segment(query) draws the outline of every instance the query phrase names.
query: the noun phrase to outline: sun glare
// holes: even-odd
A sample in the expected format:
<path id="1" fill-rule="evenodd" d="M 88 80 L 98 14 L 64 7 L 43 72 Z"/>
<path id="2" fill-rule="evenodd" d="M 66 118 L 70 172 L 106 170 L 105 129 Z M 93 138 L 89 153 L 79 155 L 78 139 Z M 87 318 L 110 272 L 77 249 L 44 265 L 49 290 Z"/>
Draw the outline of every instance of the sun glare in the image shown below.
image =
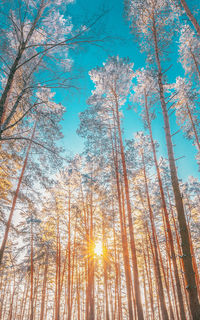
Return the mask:
<path id="1" fill-rule="evenodd" d="M 102 242 L 100 241 L 96 243 L 95 242 L 94 253 L 94 254 L 98 256 L 102 256 L 103 254 L 103 249 Z"/>

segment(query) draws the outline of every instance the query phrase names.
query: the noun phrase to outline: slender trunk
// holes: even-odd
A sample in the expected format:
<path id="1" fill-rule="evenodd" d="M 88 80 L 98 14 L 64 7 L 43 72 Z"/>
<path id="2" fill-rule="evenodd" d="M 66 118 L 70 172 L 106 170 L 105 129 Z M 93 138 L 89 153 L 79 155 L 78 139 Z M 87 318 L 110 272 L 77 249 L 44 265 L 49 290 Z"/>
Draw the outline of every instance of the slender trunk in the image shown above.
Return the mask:
<path id="1" fill-rule="evenodd" d="M 121 285 L 121 273 L 120 264 L 118 264 L 118 268 L 119 280 L 119 313 L 118 320 L 122 320 L 123 319 L 122 304 L 122 297 L 121 290 L 122 292 Z M 118 254 L 118 261 L 120 261 L 119 255 L 119 251 Z"/>
<path id="2" fill-rule="evenodd" d="M 109 310 L 108 293 L 108 276 L 106 256 L 104 257 L 103 258 L 103 262 L 104 278 L 104 282 L 105 296 L 106 312 L 106 316 L 105 320 L 109 320 L 110 318 L 109 314 Z M 102 225 L 103 244 L 103 249 L 106 253 L 105 235 L 105 228 L 104 217 L 101 218 L 103 218 Z"/>
<path id="3" fill-rule="evenodd" d="M 145 187 L 147 199 L 148 207 L 150 218 L 152 233 L 154 250 L 155 260 L 155 264 L 157 279 L 159 294 L 159 296 L 161 307 L 162 316 L 163 320 L 169 320 L 168 314 L 165 301 L 164 293 L 161 275 L 160 266 L 157 248 L 156 237 L 156 233 L 154 221 L 153 213 L 152 211 L 150 199 L 148 185 L 147 181 L 146 170 L 145 165 L 143 152 L 142 154 L 142 158 L 144 177 L 145 183 Z"/>
<path id="4" fill-rule="evenodd" d="M 60 262 L 61 264 L 60 257 L 60 240 L 59 219 L 59 215 L 57 211 L 56 227 L 57 231 L 56 240 L 56 266 L 55 285 L 55 303 L 54 316 L 55 320 L 60 320 L 60 284 L 61 286 L 60 277 Z"/>
<path id="5" fill-rule="evenodd" d="M 47 318 L 48 313 L 48 309 L 47 305 L 48 307 L 49 293 L 48 289 L 47 287 L 47 292 L 46 303 L 46 307 L 45 316 L 44 320 L 48 320 L 48 316 Z"/>
<path id="6" fill-rule="evenodd" d="M 178 294 L 179 307 L 181 318 L 182 320 L 186 320 L 186 318 L 182 293 L 181 288 L 180 278 L 179 277 L 175 251 L 174 246 L 174 242 L 171 229 L 166 202 L 164 192 L 161 176 L 156 153 L 155 143 L 154 143 L 152 131 L 150 118 L 149 114 L 147 96 L 146 92 L 144 92 L 145 98 L 145 108 L 147 120 L 148 129 L 149 129 L 151 143 L 156 170 L 160 193 L 162 204 L 163 211 L 167 228 L 166 227 L 167 230 L 169 241 L 170 248 L 172 257 L 172 261 L 175 275 L 177 294 Z"/>
<path id="7" fill-rule="evenodd" d="M 121 158 L 123 170 L 123 175 L 125 190 L 127 209 L 128 215 L 129 229 L 130 237 L 130 241 L 132 260 L 133 268 L 134 280 L 135 300 L 136 298 L 137 311 L 138 319 L 143 320 L 144 320 L 143 310 L 142 306 L 140 289 L 139 278 L 138 270 L 137 257 L 135 243 L 134 233 L 132 219 L 132 214 L 130 198 L 129 191 L 129 186 L 127 172 L 126 163 L 123 144 L 121 130 L 120 122 L 119 109 L 118 103 L 117 96 L 115 92 L 113 92 L 115 99 L 116 114 L 117 126 L 119 138 L 120 148 Z"/>
<path id="8" fill-rule="evenodd" d="M 3 320 L 7 319 L 6 318 L 7 310 L 8 301 L 10 300 L 11 294 L 11 280 L 8 281 L 9 283 L 7 287 L 6 293 L 4 307 L 2 315 L 3 313 Z"/>
<path id="9" fill-rule="evenodd" d="M 77 224 L 77 214 L 76 217 L 75 225 L 74 236 L 73 247 L 72 262 L 72 266 L 71 283 L 71 303 L 70 307 L 72 311 L 73 309 L 74 296 L 73 294 L 74 278 L 75 261 L 75 256 L 77 248 L 76 245 L 76 240 Z M 76 262 L 77 264 L 77 260 L 76 258 Z"/>
<path id="10" fill-rule="evenodd" d="M 145 305 L 145 312 L 146 310 L 145 315 L 145 319 L 149 320 L 148 319 L 148 303 L 147 298 L 146 283 L 146 279 L 144 269 L 143 267 L 143 287 L 144 291 Z"/>
<path id="11" fill-rule="evenodd" d="M 118 296 L 119 290 L 119 282 L 118 265 L 117 257 L 116 244 L 116 238 L 114 222 L 114 211 L 112 207 L 113 213 L 113 232 L 114 248 L 114 257 L 115 273 L 115 297 L 114 314 L 114 320 L 116 320 L 116 316 L 117 312 L 119 315 L 119 294 Z M 118 313 L 117 311 L 118 309 Z"/>
<path id="12" fill-rule="evenodd" d="M 14 274 L 13 287 L 13 292 L 11 293 L 10 300 L 10 306 L 8 316 L 8 320 L 12 320 L 13 310 L 13 304 L 16 287 L 15 289 L 15 272 L 14 270 Z"/>
<path id="13" fill-rule="evenodd" d="M 128 303 L 129 319 L 133 320 L 133 310 L 132 306 L 131 289 L 131 272 L 129 259 L 128 244 L 126 229 L 126 226 L 124 226 L 123 212 L 122 205 L 120 185 L 119 175 L 118 160 L 118 154 L 116 138 L 116 134 L 115 133 L 114 138 L 115 145 L 113 146 L 113 140 L 112 143 L 112 152 L 115 169 L 116 184 L 117 188 L 118 203 L 120 219 L 121 240 L 122 244 L 122 248 L 124 264 L 125 276 L 126 282 L 126 286 Z M 114 152 L 114 148 L 115 146 L 115 154 Z"/>
<path id="14" fill-rule="evenodd" d="M 45 266 L 44 269 L 43 283 L 42 292 L 41 307 L 40 316 L 40 320 L 43 320 L 44 318 L 45 303 L 46 293 L 47 276 L 48 268 L 48 252 L 46 252 Z"/>
<path id="15" fill-rule="evenodd" d="M 61 247 L 60 236 L 60 232 L 59 230 L 58 246 L 58 320 L 60 320 L 60 310 L 61 294 Z"/>
<path id="16" fill-rule="evenodd" d="M 190 246 L 189 237 L 185 215 L 184 210 L 182 198 L 180 190 L 176 167 L 172 142 L 170 130 L 169 120 L 166 103 L 165 101 L 163 84 L 162 73 L 157 40 L 157 32 L 154 17 L 153 18 L 153 35 L 155 51 L 156 61 L 158 69 L 158 80 L 160 99 L 162 108 L 165 127 L 165 132 L 170 170 L 172 185 L 174 193 L 175 200 L 178 217 L 180 232 L 182 243 L 181 243 L 183 254 L 183 261 L 185 276 L 187 283 L 187 288 L 189 296 L 190 306 L 191 311 L 193 319 L 194 320 L 200 319 L 200 305 L 198 300 L 197 285 L 196 287 L 195 275 L 193 267 L 191 254 L 190 250 Z"/>
<path id="17" fill-rule="evenodd" d="M 63 315 L 63 319 L 67 319 L 67 316 L 64 315 L 67 315 L 67 280 L 65 276 L 64 283 L 64 306 Z"/>
<path id="18" fill-rule="evenodd" d="M 191 112 L 189 108 L 188 103 L 186 106 L 190 121 L 191 121 L 192 128 L 194 133 L 196 144 L 199 151 L 200 151 L 200 144 L 199 139 L 195 125 Z"/>
<path id="19" fill-rule="evenodd" d="M 38 291 L 40 280 L 40 264 L 37 269 L 37 275 L 35 277 L 34 291 L 34 295 L 33 299 L 34 303 L 34 315 L 33 320 L 35 320 L 39 314 L 39 308 L 37 308 L 38 302 Z"/>
<path id="20" fill-rule="evenodd" d="M 77 301 L 77 320 L 81 320 L 80 315 L 81 317 L 80 299 L 80 273 L 78 273 L 78 263 L 76 263 L 76 271 L 77 285 L 76 289 Z"/>
<path id="21" fill-rule="evenodd" d="M 89 320 L 89 284 L 89 257 L 90 251 L 89 240 L 90 242 L 89 235 L 89 230 L 88 215 L 88 211 L 86 206 L 86 210 L 84 206 L 84 218 L 85 222 L 86 236 L 87 243 L 86 244 L 86 252 L 87 256 L 85 260 L 85 280 L 86 278 L 85 285 L 86 296 L 85 303 L 85 319 L 88 320 Z"/>
<path id="22" fill-rule="evenodd" d="M 21 296 L 21 294 L 20 290 L 19 290 L 16 295 L 15 298 L 15 303 L 13 315 L 13 319 L 17 319 L 18 311 L 18 307 L 20 304 L 20 300 L 21 299 L 17 298 Z"/>
<path id="23" fill-rule="evenodd" d="M 67 302 L 68 316 L 68 320 L 71 320 L 71 195 L 70 184 L 69 186 L 69 191 L 68 208 L 68 213 L 69 217 L 68 218 L 68 269 L 67 284 L 68 282 L 67 291 Z"/>
<path id="24" fill-rule="evenodd" d="M 2 319 L 3 309 L 5 297 L 6 296 L 6 292 L 8 284 L 8 278 L 7 274 L 4 281 L 4 275 L 2 271 L 1 280 L 1 289 L 0 293 L 1 291 L 0 308 L 0 320 Z"/>
<path id="25" fill-rule="evenodd" d="M 30 282 L 30 277 L 28 277 L 28 280 L 26 289 L 25 298 L 23 299 L 22 308 L 21 316 L 20 320 L 23 320 L 24 318 L 25 312 L 26 314 L 26 309 L 27 303 L 26 303 L 28 298 L 28 294 Z"/>
<path id="26" fill-rule="evenodd" d="M 30 234 L 31 249 L 30 270 L 31 274 L 30 275 L 31 279 L 31 283 L 30 298 L 31 307 L 29 308 L 31 308 L 30 313 L 30 320 L 33 320 L 34 314 L 34 305 L 33 288 L 33 284 L 34 286 L 33 281 L 34 272 L 33 257 L 33 217 L 31 213 L 31 223 L 30 221 L 31 227 L 31 236 Z"/>
<path id="27" fill-rule="evenodd" d="M 153 295 L 152 284 L 151 269 L 149 256 L 148 247 L 146 248 L 147 250 L 148 266 L 147 265 L 146 253 L 145 252 L 143 248 L 143 253 L 145 269 L 147 277 L 149 293 L 150 302 L 151 310 L 151 316 L 153 320 L 155 320 L 154 303 Z"/>
<path id="28" fill-rule="evenodd" d="M 149 240 L 150 248 L 152 256 L 153 264 L 155 279 L 156 286 L 157 300 L 158 310 L 159 320 L 161 319 L 160 310 L 160 301 L 158 293 L 159 291 L 158 282 L 158 278 L 156 265 L 155 256 L 152 243 L 150 234 L 149 229 L 147 224 L 146 222 L 146 227 L 147 235 Z"/>
<path id="29" fill-rule="evenodd" d="M 22 181 L 27 164 L 28 158 L 30 151 L 32 143 L 33 138 L 35 133 L 36 127 L 36 120 L 33 129 L 33 131 L 31 137 L 27 150 L 26 155 L 21 172 L 18 182 L 14 197 L 13 198 L 12 205 L 9 216 L 5 231 L 4 236 L 0 250 L 0 265 L 2 264 L 3 256 L 5 249 L 11 224 L 18 196 Z"/>
<path id="30" fill-rule="evenodd" d="M 88 271 L 88 283 L 89 303 L 89 315 L 88 320 L 93 320 L 95 319 L 94 304 L 94 258 L 93 245 L 94 241 L 93 232 L 93 190 L 91 190 L 90 194 L 89 213 L 90 221 L 89 240 L 89 252 Z"/>
<path id="31" fill-rule="evenodd" d="M 192 23 L 198 34 L 200 37 L 200 26 L 195 18 L 192 13 L 188 6 L 186 1 L 184 0 L 180 0 L 181 4 L 184 9 L 187 16 Z"/>
<path id="32" fill-rule="evenodd" d="M 190 314 L 190 319 L 192 318 L 191 315 L 189 303 L 188 295 L 187 291 L 185 287 L 185 276 L 183 270 L 184 270 L 182 256 L 182 251 L 180 243 L 180 237 L 177 228 L 176 223 L 172 206 L 169 193 L 167 190 L 168 194 L 168 196 L 170 208 L 170 210 L 173 222 L 176 237 L 177 249 L 178 249 L 179 261 L 182 276 L 183 290 L 184 288 L 185 297 L 187 308 L 188 314 Z"/>
<path id="33" fill-rule="evenodd" d="M 167 275 L 167 276 L 169 280 L 169 275 L 170 274 L 172 290 L 173 294 L 175 307 L 177 319 L 179 320 L 178 303 L 177 305 L 176 293 L 174 283 L 173 275 L 171 265 L 171 260 L 170 251 L 168 243 L 168 239 L 169 241 L 167 234 L 166 228 L 166 224 L 164 220 L 164 214 L 162 214 L 164 230 L 165 234 L 166 249 L 167 255 L 167 259 L 169 267 L 169 274 Z"/>
<path id="34" fill-rule="evenodd" d="M 200 71 L 198 63 L 194 53 L 193 52 L 190 46 L 190 52 L 192 56 L 195 66 L 196 71 L 199 79 L 200 81 Z"/>
<path id="35" fill-rule="evenodd" d="M 188 228 L 190 243 L 190 245 L 192 257 L 193 265 L 195 272 L 196 281 L 197 285 L 197 289 L 199 297 L 200 299 L 200 286 L 199 275 L 196 259 L 193 245 L 191 233 L 189 222 L 188 220 L 187 226 L 188 224 Z"/>
<path id="36" fill-rule="evenodd" d="M 170 312 L 170 320 L 173 319 L 174 319 L 174 315 L 172 306 L 170 293 L 169 288 L 169 286 L 167 278 L 165 269 L 162 256 L 160 248 L 159 242 L 157 238 L 156 236 L 156 238 L 158 251 L 159 255 L 159 259 L 161 264 L 161 266 L 163 273 L 164 280 L 167 292 L 169 304 Z"/>

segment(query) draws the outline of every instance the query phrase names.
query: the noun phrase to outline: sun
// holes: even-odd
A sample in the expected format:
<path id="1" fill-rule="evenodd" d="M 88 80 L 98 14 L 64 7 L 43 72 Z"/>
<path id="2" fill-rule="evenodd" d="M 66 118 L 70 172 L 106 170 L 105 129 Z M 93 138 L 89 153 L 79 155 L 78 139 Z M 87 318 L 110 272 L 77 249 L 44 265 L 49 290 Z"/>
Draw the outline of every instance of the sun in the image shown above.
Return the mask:
<path id="1" fill-rule="evenodd" d="M 94 254 L 98 256 L 102 256 L 103 254 L 103 246 L 101 241 L 97 241 L 99 242 L 95 243 L 94 250 Z"/>

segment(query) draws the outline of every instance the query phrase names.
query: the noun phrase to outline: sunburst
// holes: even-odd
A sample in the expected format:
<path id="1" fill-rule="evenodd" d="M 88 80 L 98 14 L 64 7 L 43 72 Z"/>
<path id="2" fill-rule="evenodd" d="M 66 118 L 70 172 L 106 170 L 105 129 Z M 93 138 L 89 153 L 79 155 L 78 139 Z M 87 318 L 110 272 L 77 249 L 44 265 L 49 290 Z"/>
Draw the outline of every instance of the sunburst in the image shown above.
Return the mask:
<path id="1" fill-rule="evenodd" d="M 94 248 L 94 254 L 97 256 L 102 256 L 103 254 L 103 245 L 101 241 L 99 241 L 95 243 Z"/>

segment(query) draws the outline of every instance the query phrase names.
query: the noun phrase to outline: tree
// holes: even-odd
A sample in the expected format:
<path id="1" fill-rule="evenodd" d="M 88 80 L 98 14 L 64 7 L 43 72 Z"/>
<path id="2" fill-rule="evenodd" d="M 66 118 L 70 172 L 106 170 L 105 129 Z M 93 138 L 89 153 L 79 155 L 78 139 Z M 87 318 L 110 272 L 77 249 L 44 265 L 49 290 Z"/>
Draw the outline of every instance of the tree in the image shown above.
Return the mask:
<path id="1" fill-rule="evenodd" d="M 137 72 L 137 85 L 135 89 L 134 101 L 139 101 L 142 106 L 142 115 L 144 122 L 145 127 L 147 127 L 149 131 L 152 151 L 153 153 L 153 157 L 156 170 L 157 177 L 162 205 L 163 210 L 166 223 L 170 249 L 172 257 L 173 266 L 175 275 L 176 285 L 178 296 L 180 314 L 183 319 L 186 317 L 185 315 L 183 297 L 181 289 L 181 283 L 179 277 L 177 264 L 176 260 L 176 256 L 173 237 L 170 223 L 168 215 L 169 215 L 167 207 L 166 197 L 165 195 L 164 188 L 161 176 L 161 172 L 159 166 L 156 149 L 156 144 L 153 138 L 152 127 L 152 121 L 155 116 L 155 108 L 153 111 L 154 104 L 158 98 L 158 90 L 154 75 L 150 70 L 143 70 Z"/>
<path id="2" fill-rule="evenodd" d="M 132 258 L 134 278 L 134 285 L 137 310 L 138 317 L 143 320 L 143 313 L 140 294 L 139 278 L 138 273 L 136 251 L 132 219 L 132 213 L 130 200 L 129 187 L 124 149 L 122 138 L 121 126 L 120 119 L 120 108 L 125 102 L 128 94 L 130 90 L 133 74 L 132 69 L 133 65 L 129 63 L 126 59 L 121 59 L 118 57 L 111 57 L 104 65 L 103 67 L 99 68 L 93 69 L 90 73 L 91 78 L 95 84 L 95 90 L 93 93 L 93 97 L 94 101 L 97 97 L 103 103 L 105 115 L 103 113 L 102 115 L 104 119 L 106 117 L 106 113 L 110 115 L 114 120 L 115 129 L 118 136 L 119 142 L 119 149 L 122 166 L 123 174 L 123 180 L 126 198 L 126 203 L 128 216 L 129 226 L 130 242 Z M 133 317 L 131 303 L 129 303 L 129 316 L 131 320 Z M 115 167 L 118 160 L 116 159 L 115 158 Z M 116 169 L 117 172 L 117 166 Z"/>
<path id="3" fill-rule="evenodd" d="M 175 97 L 172 99 L 175 103 L 174 108 L 176 109 L 176 113 L 177 121 L 185 133 L 188 138 L 193 140 L 199 152 L 200 151 L 199 132 L 199 125 L 198 123 L 199 111 L 197 107 L 199 100 L 198 90 L 193 87 L 192 83 L 183 78 L 177 77 L 175 85 L 172 87 L 175 91 Z"/>
<path id="4" fill-rule="evenodd" d="M 13 121 L 12 126 L 17 124 L 28 115 L 31 110 L 36 108 L 38 104 L 38 99 L 34 92 L 39 88 L 50 88 L 61 87 L 68 88 L 70 85 L 66 74 L 63 78 L 63 74 L 70 71 L 72 62 L 68 56 L 69 48 L 73 48 L 79 43 L 88 43 L 93 41 L 86 32 L 100 19 L 100 16 L 88 26 L 79 26 L 74 32 L 70 17 L 64 18 L 62 13 L 66 6 L 73 1 L 69 0 L 68 2 L 45 0 L 38 0 L 31 4 L 25 0 L 18 4 L 14 3 L 11 10 L 9 1 L 4 3 L 4 12 L 8 12 L 8 15 L 3 14 L 3 20 L 10 26 L 5 29 L 5 23 L 0 27 L 3 35 L 4 44 L 1 49 L 2 50 L 1 61 L 1 68 L 4 74 L 2 94 L 0 100 L 0 117 L 1 129 L 0 136 L 8 129 L 19 108 L 21 108 L 21 114 L 20 119 Z M 19 74 L 21 78 L 20 85 L 15 91 L 15 84 L 18 80 Z"/>
<path id="5" fill-rule="evenodd" d="M 61 119 L 63 113 L 63 109 L 62 105 L 54 103 L 55 102 L 48 100 L 53 96 L 48 89 L 42 90 L 38 94 L 45 96 L 40 98 L 43 102 L 46 97 L 46 102 L 41 104 L 41 110 L 34 110 L 31 114 L 32 118 L 36 120 L 32 129 L 31 137 L 21 137 L 21 139 L 28 142 L 26 154 L 17 186 L 16 191 L 13 198 L 12 204 L 1 247 L 0 252 L 0 264 L 1 264 L 11 224 L 17 200 L 21 185 L 27 165 L 30 151 L 33 146 L 33 141 L 34 141 L 36 153 L 38 153 L 38 156 L 34 155 L 34 161 L 31 162 L 30 167 L 37 172 L 38 171 L 37 162 L 45 161 L 47 166 L 48 162 L 44 159 L 49 157 L 52 168 L 57 162 L 56 160 L 54 163 L 53 159 L 58 160 L 61 160 L 57 157 L 52 157 L 52 153 L 54 152 L 57 154 L 59 150 L 56 146 L 55 141 L 61 137 L 59 122 Z M 51 153 L 51 157 L 48 156 L 47 150 Z M 43 175 L 43 183 L 46 181 Z M 43 146 L 42 150 L 37 148 Z M 38 141 L 37 136 L 39 137 L 40 141 Z M 11 139 L 11 136 L 6 139 Z M 17 138 L 20 140 L 20 137 Z"/>
<path id="6" fill-rule="evenodd" d="M 199 67 L 200 63 L 199 54 L 200 42 L 199 37 L 195 35 L 195 34 L 191 29 L 189 25 L 185 24 L 186 25 L 180 25 L 181 27 L 181 34 L 179 40 L 179 47 L 180 61 L 184 69 L 186 74 L 191 76 L 191 74 L 193 74 L 197 75 L 198 81 L 199 84 L 200 78 L 200 71 Z"/>
<path id="7" fill-rule="evenodd" d="M 190 248 L 190 242 L 186 220 L 182 198 L 178 179 L 171 133 L 165 93 L 165 88 L 164 71 L 162 65 L 164 58 L 164 51 L 169 43 L 170 40 L 169 33 L 172 26 L 173 17 L 174 13 L 170 11 L 168 4 L 161 1 L 156 2 L 152 1 L 148 2 L 144 1 L 130 1 L 129 4 L 128 13 L 131 21 L 136 20 L 136 29 L 139 34 L 145 37 L 147 43 L 145 48 L 148 52 L 148 56 L 154 63 L 155 69 L 157 73 L 157 80 L 160 100 L 163 116 L 169 163 L 170 166 L 171 180 L 173 188 L 178 218 L 182 244 L 184 270 L 187 283 L 187 288 L 189 296 L 191 313 L 192 313 L 193 319 L 198 319 L 200 315 L 200 304 L 199 304 L 194 272 Z M 166 28 L 168 28 L 168 32 L 166 32 Z"/>
<path id="8" fill-rule="evenodd" d="M 200 26 L 198 22 L 192 13 L 186 1 L 184 0 L 180 0 L 182 6 L 188 18 L 191 22 L 196 30 L 196 31 L 200 37 Z"/>

